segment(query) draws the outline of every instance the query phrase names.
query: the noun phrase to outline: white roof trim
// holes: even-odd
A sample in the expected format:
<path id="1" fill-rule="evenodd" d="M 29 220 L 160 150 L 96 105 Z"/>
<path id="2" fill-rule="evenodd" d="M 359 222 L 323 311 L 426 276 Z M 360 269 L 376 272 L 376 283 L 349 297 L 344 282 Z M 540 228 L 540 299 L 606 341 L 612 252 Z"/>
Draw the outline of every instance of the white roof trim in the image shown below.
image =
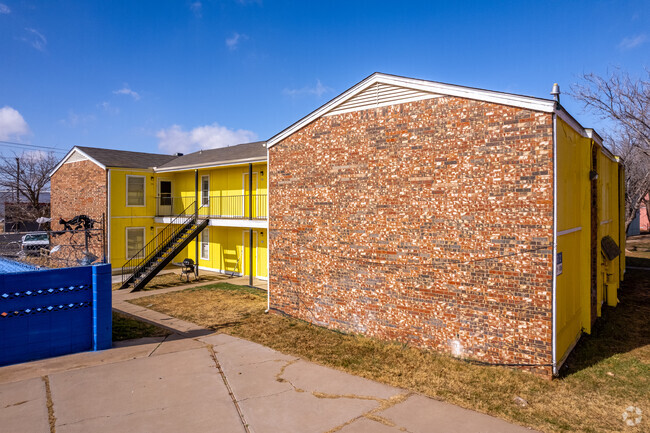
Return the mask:
<path id="1" fill-rule="evenodd" d="M 376 83 L 399 86 L 447 96 L 453 96 L 512 106 L 550 113 L 554 111 L 556 105 L 555 101 L 531 97 L 453 85 L 376 73 L 375 73 L 287 128 L 274 136 L 266 142 L 269 149 L 282 140 L 306 126 L 318 118 L 325 115 L 339 105 Z M 400 101 L 396 101 L 392 104 L 400 104 Z"/>
<path id="2" fill-rule="evenodd" d="M 76 146 L 75 145 L 55 167 L 49 174 L 50 178 L 63 164 L 65 164 L 68 159 L 76 152 L 80 153 L 82 155 L 89 160 L 103 169 L 107 167 L 95 159 L 91 157 Z"/>
<path id="3" fill-rule="evenodd" d="M 254 158 L 249 158 L 243 159 L 212 163 L 205 163 L 188 165 L 182 166 L 170 167 L 164 168 L 154 167 L 154 172 L 159 173 L 178 171 L 181 171 L 191 169 L 196 169 L 216 167 L 231 166 L 240 165 L 248 163 L 266 162 L 268 160 L 263 157 L 256 157 Z"/>

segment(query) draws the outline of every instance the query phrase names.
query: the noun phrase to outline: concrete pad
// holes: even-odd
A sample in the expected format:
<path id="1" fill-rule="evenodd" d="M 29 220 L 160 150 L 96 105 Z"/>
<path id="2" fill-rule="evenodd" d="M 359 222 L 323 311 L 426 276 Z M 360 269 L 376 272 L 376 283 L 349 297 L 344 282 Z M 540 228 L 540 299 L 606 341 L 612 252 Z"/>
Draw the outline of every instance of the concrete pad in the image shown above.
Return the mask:
<path id="1" fill-rule="evenodd" d="M 251 398 L 272 395 L 289 391 L 294 392 L 293 386 L 287 382 L 278 381 L 277 377 L 281 370 L 287 363 L 286 361 L 272 360 L 266 362 L 233 366 L 221 366 L 226 376 L 236 400 L 240 401 Z"/>
<path id="2" fill-rule="evenodd" d="M 410 397 L 405 401 L 376 414 L 393 422 L 398 427 L 403 428 L 413 433 L 428 433 L 434 431 L 449 433 L 529 433 L 534 431 L 525 427 L 514 425 L 500 419 L 418 395 Z"/>
<path id="3" fill-rule="evenodd" d="M 382 399 L 387 399 L 405 391 L 333 369 L 308 362 L 300 360 L 287 366 L 281 377 L 290 382 L 296 387 L 311 392 L 318 392 L 330 395 L 351 396 L 367 396 Z"/>
<path id="4" fill-rule="evenodd" d="M 138 358 L 146 357 L 160 344 L 158 340 L 152 343 L 136 345 L 126 345 L 122 347 L 102 351 L 92 352 L 84 352 L 25 363 L 6 366 L 0 368 L 0 383 L 14 382 L 36 377 L 47 375 L 58 372 L 79 369 L 98 365 L 115 363 Z"/>
<path id="5" fill-rule="evenodd" d="M 278 432 L 287 433 L 322 433 L 344 424 L 379 406 L 376 401 L 345 398 L 318 398 L 307 392 L 297 392 L 291 391 L 269 396 L 248 399 L 239 403 L 250 430 L 255 433 L 274 433 Z"/>
<path id="6" fill-rule="evenodd" d="M 206 344 L 191 338 L 187 338 L 177 334 L 172 334 L 162 341 L 158 347 L 152 352 L 151 356 L 157 356 L 165 354 L 206 347 Z"/>
<path id="7" fill-rule="evenodd" d="M 339 433 L 403 433 L 403 431 L 398 428 L 385 425 L 367 418 L 361 418 L 357 420 L 339 430 Z"/>
<path id="8" fill-rule="evenodd" d="M 39 377 L 18 382 L 8 383 L 0 385 L 0 430 L 7 432 L 17 433 L 50 432 L 47 404 L 46 391 L 44 381 Z"/>
<path id="9" fill-rule="evenodd" d="M 211 336 L 210 337 L 198 339 L 209 344 L 213 341 L 220 343 L 218 346 L 212 346 L 222 367 L 231 367 L 255 363 L 260 363 L 268 361 L 290 361 L 298 359 L 297 357 L 286 355 L 262 345 L 234 337 L 228 336 L 223 337 Z"/>
<path id="10" fill-rule="evenodd" d="M 58 433 L 87 432 L 131 432 L 154 431 L 158 433 L 186 431 L 197 432 L 219 431 L 240 432 L 244 430 L 234 405 L 210 354 L 207 349 L 193 349 L 119 363 L 53 374 L 50 379 L 55 414 L 57 418 L 56 429 Z"/>

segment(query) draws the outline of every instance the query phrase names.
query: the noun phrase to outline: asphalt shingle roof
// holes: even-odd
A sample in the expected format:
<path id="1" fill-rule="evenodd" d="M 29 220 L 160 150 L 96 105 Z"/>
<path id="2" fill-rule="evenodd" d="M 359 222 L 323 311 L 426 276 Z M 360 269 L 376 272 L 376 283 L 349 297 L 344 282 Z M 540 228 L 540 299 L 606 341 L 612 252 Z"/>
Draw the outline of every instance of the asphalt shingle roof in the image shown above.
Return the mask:
<path id="1" fill-rule="evenodd" d="M 76 147 L 100 163 L 107 167 L 138 168 L 149 168 L 161 165 L 178 158 L 177 156 L 129 151 L 89 147 L 77 146 Z"/>
<path id="2" fill-rule="evenodd" d="M 223 164 L 236 161 L 255 159 L 266 159 L 266 152 L 265 141 L 257 141 L 259 142 L 246 143 L 220 148 L 203 150 L 174 158 L 174 159 L 156 167 L 159 169 L 171 169 L 192 166 L 200 166 L 214 164 Z"/>

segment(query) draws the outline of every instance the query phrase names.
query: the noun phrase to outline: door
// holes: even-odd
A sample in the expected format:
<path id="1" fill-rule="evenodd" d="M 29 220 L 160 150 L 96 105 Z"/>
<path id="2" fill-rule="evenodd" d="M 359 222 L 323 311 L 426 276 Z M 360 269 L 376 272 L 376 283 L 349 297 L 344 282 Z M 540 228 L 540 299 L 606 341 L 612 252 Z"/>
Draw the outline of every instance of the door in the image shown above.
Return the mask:
<path id="1" fill-rule="evenodd" d="M 243 176 L 243 183 L 242 188 L 243 192 L 242 201 L 242 217 L 247 219 L 250 216 L 249 212 L 250 200 L 249 196 L 250 190 L 249 173 L 245 173 Z M 257 214 L 256 197 L 255 195 L 257 191 L 257 173 L 253 171 L 252 178 L 252 190 L 253 218 L 256 218 Z"/>
<path id="2" fill-rule="evenodd" d="M 173 215 L 173 211 L 172 186 L 171 181 L 167 180 L 159 180 L 159 193 L 158 214 L 161 216 L 168 216 Z"/>
<path id="3" fill-rule="evenodd" d="M 242 275 L 249 276 L 250 274 L 250 255 L 251 251 L 250 246 L 250 230 L 244 230 L 242 234 L 242 252 L 243 252 L 241 261 L 242 265 Z M 258 231 L 253 229 L 253 249 L 252 254 L 253 262 L 253 277 L 259 275 L 258 268 Z"/>

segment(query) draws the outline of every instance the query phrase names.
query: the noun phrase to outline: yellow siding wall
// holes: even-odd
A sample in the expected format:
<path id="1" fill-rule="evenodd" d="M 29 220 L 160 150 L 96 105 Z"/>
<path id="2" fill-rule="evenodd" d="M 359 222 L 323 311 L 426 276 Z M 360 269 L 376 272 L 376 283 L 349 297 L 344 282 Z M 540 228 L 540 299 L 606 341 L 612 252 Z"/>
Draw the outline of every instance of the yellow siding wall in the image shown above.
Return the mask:
<path id="1" fill-rule="evenodd" d="M 556 299 L 557 351 L 558 359 L 562 358 L 585 327 L 590 332 L 590 261 L 591 239 L 590 235 L 591 201 L 591 188 L 589 178 L 591 151 L 591 140 L 581 136 L 559 118 L 557 124 L 557 184 L 558 188 L 557 201 L 557 252 L 562 253 L 563 269 L 561 274 L 557 276 Z M 567 231 L 571 233 L 561 234 Z"/>
<path id="2" fill-rule="evenodd" d="M 126 227 L 145 227 L 145 244 L 154 238 L 155 232 L 152 228 L 154 224 L 156 184 L 154 175 L 151 170 L 132 170 L 110 169 L 110 175 L 110 259 L 113 269 L 120 269 L 128 259 L 126 255 Z M 145 206 L 126 206 L 126 179 L 128 175 L 145 176 Z"/>
<path id="3" fill-rule="evenodd" d="M 616 296 L 624 265 L 619 257 L 609 262 L 602 255 L 601 239 L 609 234 L 623 250 L 624 242 L 621 214 L 622 201 L 618 194 L 624 194 L 624 186 L 620 182 L 619 164 L 608 157 L 592 139 L 582 137 L 561 119 L 557 119 L 557 252 L 562 254 L 562 273 L 557 276 L 556 299 L 556 319 L 557 357 L 562 360 L 582 332 L 591 333 L 591 185 L 589 174 L 592 167 L 592 146 L 596 146 L 598 154 L 597 168 L 598 176 L 597 182 L 598 196 L 597 205 L 596 296 L 597 316 L 601 315 L 601 304 L 606 301 L 611 307 L 617 304 Z"/>
<path id="4" fill-rule="evenodd" d="M 111 169 L 110 194 L 111 225 L 110 230 L 110 259 L 114 269 L 120 269 L 128 259 L 126 255 L 126 227 L 145 227 L 145 244 L 153 239 L 158 232 L 165 224 L 155 223 L 156 207 L 156 198 L 159 194 L 158 189 L 158 180 L 170 180 L 172 184 L 172 197 L 174 197 L 174 209 L 177 214 L 195 201 L 195 170 L 165 173 L 154 173 L 149 170 L 131 170 Z M 241 220 L 242 227 L 209 227 L 210 256 L 208 260 L 199 259 L 199 265 L 206 268 L 248 275 L 248 232 L 243 240 L 246 221 Z M 199 170 L 199 183 L 202 175 L 210 175 L 210 196 L 240 196 L 248 192 L 248 165 L 206 169 Z M 145 176 L 145 207 L 126 207 L 126 175 L 138 175 Z M 266 228 L 253 229 L 258 244 L 254 249 L 256 276 L 267 277 L 267 269 Z M 254 179 L 253 194 L 267 194 L 267 178 L 266 163 L 253 165 Z M 179 262 L 188 257 L 196 260 L 194 240 L 173 261 Z M 245 252 L 246 258 L 242 263 L 242 257 Z"/>
<path id="5" fill-rule="evenodd" d="M 199 258 L 198 263 L 202 268 L 218 272 L 232 272 L 243 275 L 249 275 L 249 229 L 236 227 L 220 227 L 210 226 L 203 230 L 209 230 L 209 238 L 210 248 L 208 260 Z M 255 228 L 254 233 L 253 256 L 254 276 L 263 278 L 268 276 L 267 265 L 267 230 L 263 228 Z M 175 259 L 175 263 L 181 262 L 185 258 L 190 258 L 197 262 L 196 255 L 196 241 L 192 241 Z M 199 247 L 199 257 L 202 251 Z M 197 239 L 200 241 L 201 236 Z"/>

